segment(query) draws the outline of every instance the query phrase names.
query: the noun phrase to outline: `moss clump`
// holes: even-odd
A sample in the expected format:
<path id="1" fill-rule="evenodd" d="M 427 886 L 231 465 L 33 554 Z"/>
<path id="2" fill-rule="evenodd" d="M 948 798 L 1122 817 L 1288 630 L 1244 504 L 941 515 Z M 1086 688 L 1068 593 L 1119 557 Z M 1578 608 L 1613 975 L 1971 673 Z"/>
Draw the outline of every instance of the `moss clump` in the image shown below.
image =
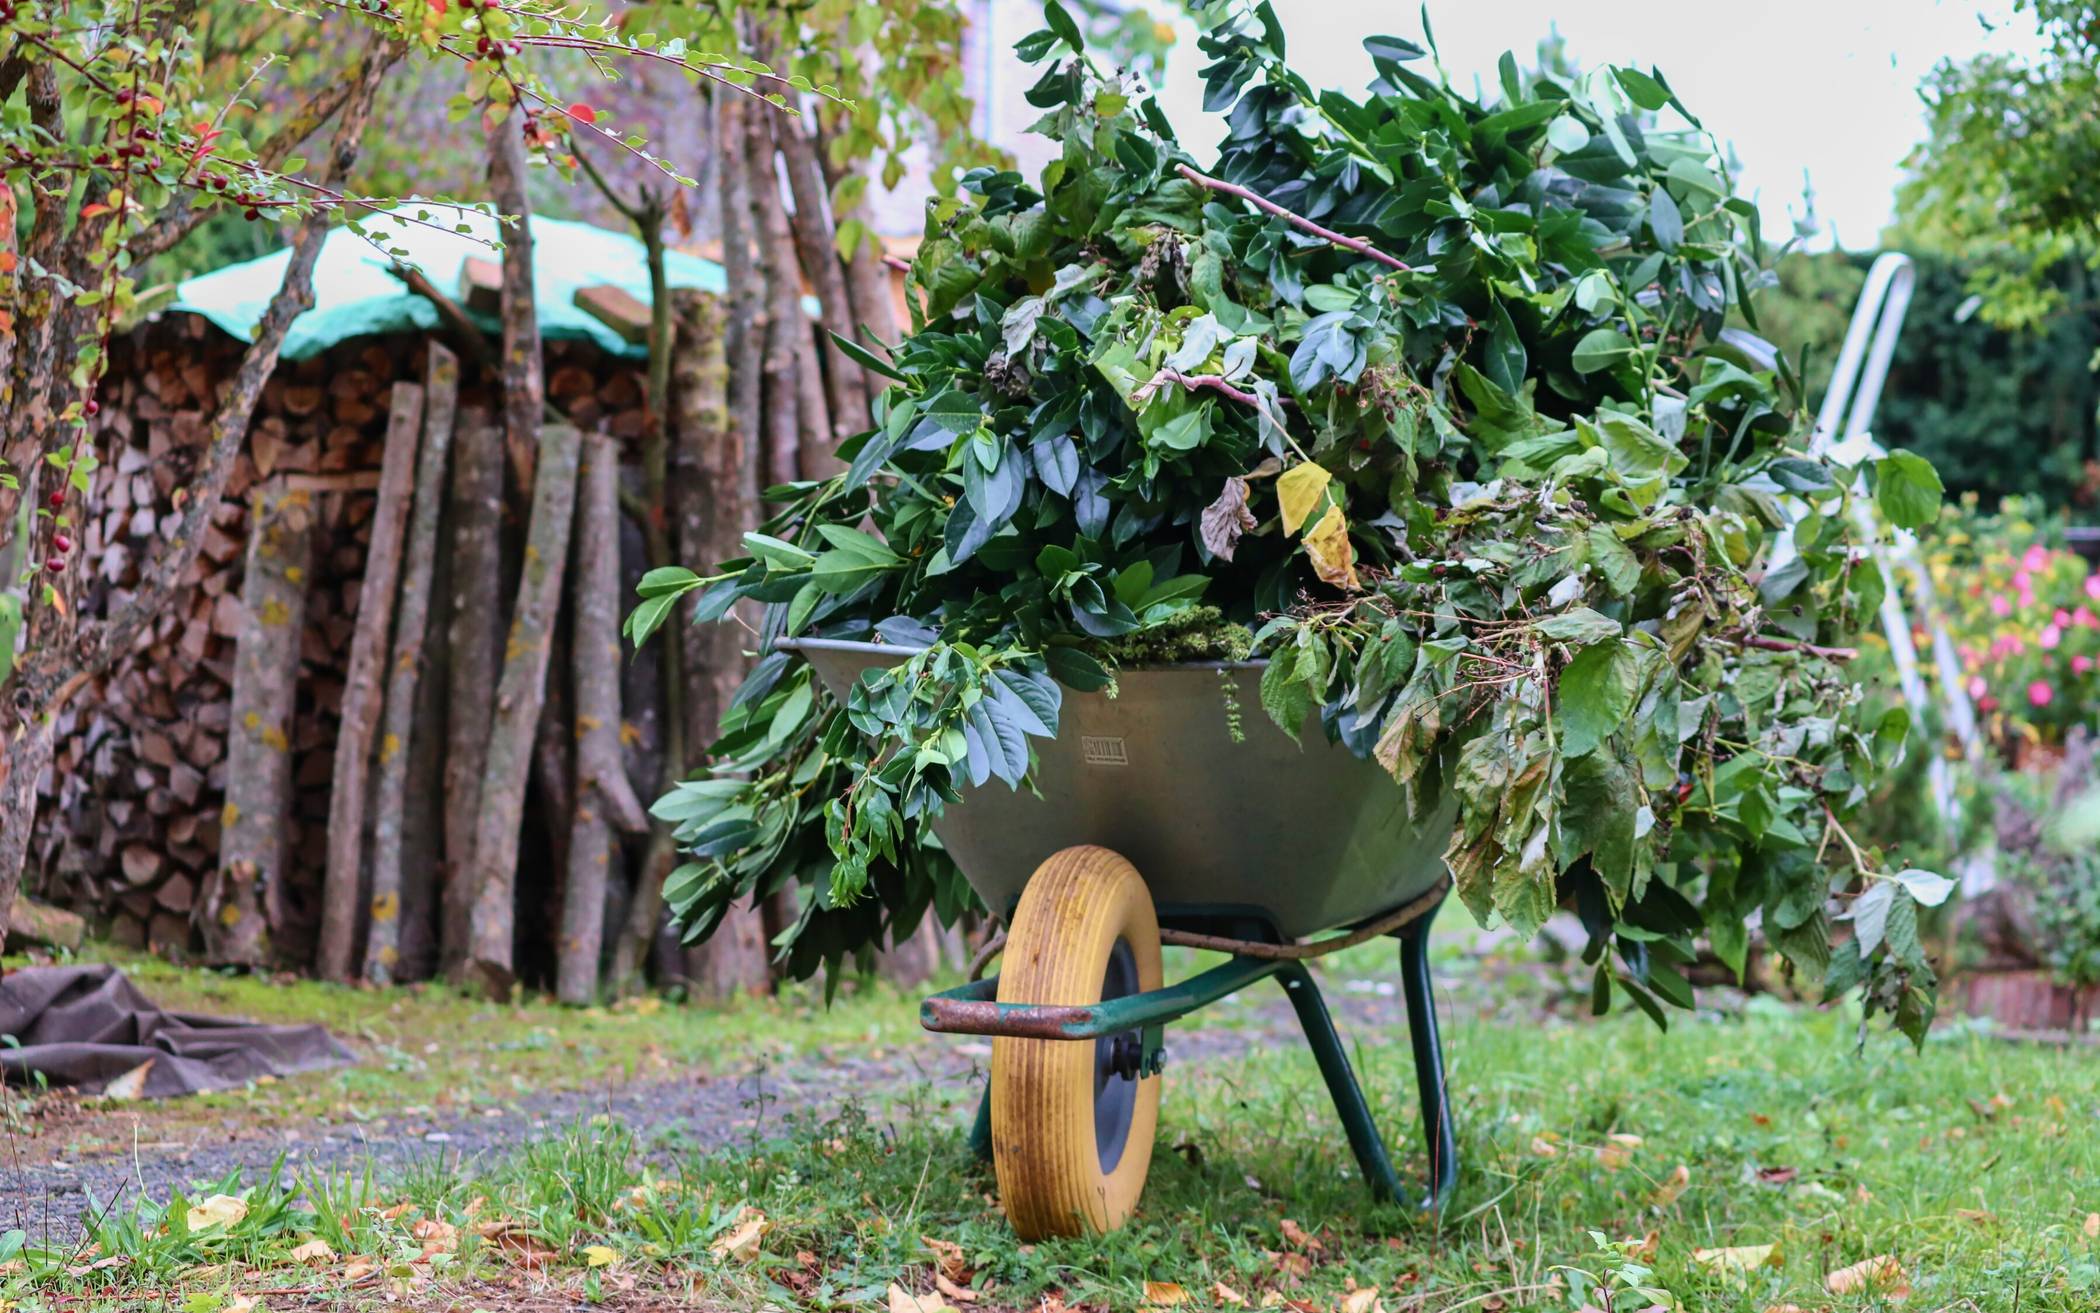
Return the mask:
<path id="1" fill-rule="evenodd" d="M 1226 619 L 1217 607 L 1199 605 L 1146 629 L 1088 645 L 1090 653 L 1111 666 L 1135 666 L 1218 661 L 1244 661 L 1252 654 L 1253 632 L 1245 626 Z"/>

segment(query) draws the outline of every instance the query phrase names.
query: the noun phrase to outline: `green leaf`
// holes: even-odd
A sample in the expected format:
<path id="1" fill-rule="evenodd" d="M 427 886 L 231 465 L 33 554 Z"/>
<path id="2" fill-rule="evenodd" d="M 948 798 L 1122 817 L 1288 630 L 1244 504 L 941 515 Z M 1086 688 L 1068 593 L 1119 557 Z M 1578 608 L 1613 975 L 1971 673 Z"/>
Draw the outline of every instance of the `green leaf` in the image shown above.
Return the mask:
<path id="1" fill-rule="evenodd" d="M 1546 618 L 1533 626 L 1541 635 L 1554 641 L 1584 647 L 1610 639 L 1617 639 L 1624 633 L 1621 623 L 1585 606 Z"/>
<path id="2" fill-rule="evenodd" d="M 837 333 L 827 330 L 833 343 L 838 350 L 866 370 L 899 382 L 908 382 L 908 378 L 887 361 L 855 342 Z"/>
<path id="3" fill-rule="evenodd" d="M 1561 748 L 1566 757 L 1578 757 L 1592 751 L 1622 726 L 1634 705 L 1641 677 L 1637 653 L 1622 640 L 1598 643 L 1581 651 L 1562 672 L 1558 686 L 1558 711 L 1562 731 Z"/>
<path id="4" fill-rule="evenodd" d="M 1639 559 L 1610 526 L 1596 523 L 1587 532 L 1587 541 L 1591 562 L 1613 595 L 1622 598 L 1630 596 L 1639 584 L 1641 569 Z"/>
<path id="5" fill-rule="evenodd" d="M 1632 355 L 1636 349 L 1635 344 L 1616 328 L 1602 327 L 1590 331 L 1576 344 L 1571 361 L 1578 373 L 1587 374 L 1614 367 Z"/>
<path id="6" fill-rule="evenodd" d="M 1875 464 L 1877 503 L 1892 524 L 1905 529 L 1918 530 L 1936 519 L 1945 492 L 1939 474 L 1928 460 L 1900 447 Z"/>
<path id="7" fill-rule="evenodd" d="M 1648 224 L 1658 246 L 1667 252 L 1676 250 L 1684 239 L 1684 221 L 1676 204 L 1664 187 L 1658 185 L 1652 190 L 1648 212 Z"/>
<path id="8" fill-rule="evenodd" d="M 1085 55 L 1085 42 L 1077 25 L 1058 0 L 1045 0 L 1044 18 L 1048 28 L 1076 54 Z"/>
<path id="9" fill-rule="evenodd" d="M 1917 868 L 1907 868 L 1895 874 L 1894 878 L 1921 906 L 1936 907 L 1942 904 L 1955 888 L 1955 882 L 1947 877 L 1933 872 Z"/>

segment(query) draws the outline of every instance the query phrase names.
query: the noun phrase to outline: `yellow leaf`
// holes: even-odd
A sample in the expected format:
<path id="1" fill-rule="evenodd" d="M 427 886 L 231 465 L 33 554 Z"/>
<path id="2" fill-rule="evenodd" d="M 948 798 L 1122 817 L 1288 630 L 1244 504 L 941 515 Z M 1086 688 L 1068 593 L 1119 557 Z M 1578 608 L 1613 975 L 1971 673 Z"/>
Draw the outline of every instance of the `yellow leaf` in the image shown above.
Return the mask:
<path id="1" fill-rule="evenodd" d="M 1362 1286 L 1348 1292 L 1342 1299 L 1340 1305 L 1340 1313 L 1373 1313 L 1377 1306 L 1378 1286 Z"/>
<path id="2" fill-rule="evenodd" d="M 762 1211 L 747 1205 L 740 1212 L 733 1228 L 710 1245 L 710 1252 L 719 1261 L 747 1261 L 758 1253 L 761 1240 L 771 1225 Z"/>
<path id="3" fill-rule="evenodd" d="M 1331 506 L 1314 526 L 1306 532 L 1303 541 L 1304 548 L 1314 564 L 1318 577 L 1333 586 L 1355 590 L 1361 586 L 1355 569 L 1353 547 L 1348 536 L 1348 525 L 1341 506 Z"/>
<path id="4" fill-rule="evenodd" d="M 306 1264 L 330 1262 L 335 1256 L 335 1252 L 326 1241 L 316 1238 L 294 1248 L 289 1255 L 292 1262 Z"/>
<path id="5" fill-rule="evenodd" d="M 187 1226 L 190 1231 L 195 1232 L 218 1226 L 232 1227 L 247 1215 L 248 1205 L 241 1199 L 223 1194 L 214 1194 L 199 1204 L 188 1208 L 186 1216 Z"/>
<path id="6" fill-rule="evenodd" d="M 1831 1272 L 1826 1278 L 1825 1287 L 1833 1294 L 1842 1295 L 1872 1290 L 1889 1299 L 1903 1299 L 1909 1296 L 1910 1288 L 1905 1271 L 1896 1259 L 1888 1255 L 1879 1255 Z"/>
<path id="7" fill-rule="evenodd" d="M 887 1288 L 887 1303 L 889 1313 L 953 1313 L 952 1308 L 936 1295 L 918 1295 L 893 1282 Z"/>
<path id="8" fill-rule="evenodd" d="M 1746 1273 L 1764 1266 L 1779 1266 L 1782 1260 L 1777 1243 L 1771 1244 L 1727 1247 L 1707 1249 L 1695 1249 L 1692 1256 L 1696 1265 L 1721 1275 L 1735 1282 L 1740 1282 Z"/>
<path id="9" fill-rule="evenodd" d="M 1214 1282 L 1211 1292 L 1213 1299 L 1224 1306 L 1244 1307 L 1247 1303 L 1246 1298 L 1231 1287 L 1222 1282 Z"/>
<path id="10" fill-rule="evenodd" d="M 1145 1304 L 1158 1307 L 1167 1307 L 1180 1305 L 1189 1301 L 1189 1294 L 1179 1283 L 1147 1281 L 1145 1285 Z"/>
<path id="11" fill-rule="evenodd" d="M 1284 528 L 1287 533 L 1295 533 L 1317 505 L 1331 477 L 1326 468 L 1307 461 L 1294 467 L 1279 477 L 1277 488 Z"/>
<path id="12" fill-rule="evenodd" d="M 609 1246 L 601 1245 L 591 1245 L 583 1248 L 580 1252 L 590 1268 L 599 1268 L 612 1265 L 618 1258 L 617 1252 Z"/>
<path id="13" fill-rule="evenodd" d="M 1667 1207 L 1675 1203 L 1689 1186 L 1689 1173 L 1687 1165 L 1679 1164 L 1664 1182 L 1659 1185 L 1651 1196 L 1651 1202 L 1658 1207 Z"/>

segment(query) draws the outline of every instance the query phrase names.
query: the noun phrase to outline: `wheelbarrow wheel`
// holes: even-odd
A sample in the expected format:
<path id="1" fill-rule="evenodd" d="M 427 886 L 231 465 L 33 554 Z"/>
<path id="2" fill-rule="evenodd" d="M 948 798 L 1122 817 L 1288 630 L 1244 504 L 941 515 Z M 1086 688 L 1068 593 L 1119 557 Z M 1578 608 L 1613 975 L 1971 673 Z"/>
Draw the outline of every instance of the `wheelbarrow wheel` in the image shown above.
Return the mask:
<path id="1" fill-rule="evenodd" d="M 1024 1240 L 1107 1232 L 1121 1225 L 1133 1210 L 1146 1178 L 1157 1121 L 1160 1079 L 1134 1071 L 1138 1035 L 1134 1032 L 1092 1041 L 1000 1037 L 994 1040 L 991 1076 L 992 1153 L 1003 1206 L 1014 1229 Z M 1001 1003 L 1085 1005 L 1161 987 L 1160 941 L 1155 912 L 1146 886 L 1128 860 L 1102 847 L 1082 846 L 1065 849 L 1045 861 L 1029 879 L 1009 926 L 997 996 Z"/>

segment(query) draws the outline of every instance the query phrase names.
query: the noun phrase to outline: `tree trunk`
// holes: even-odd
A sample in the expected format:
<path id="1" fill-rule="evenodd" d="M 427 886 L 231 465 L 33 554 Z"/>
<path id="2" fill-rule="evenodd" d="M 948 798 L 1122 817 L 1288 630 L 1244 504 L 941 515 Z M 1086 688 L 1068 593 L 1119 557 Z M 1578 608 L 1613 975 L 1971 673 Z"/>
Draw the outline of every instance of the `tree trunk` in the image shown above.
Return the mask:
<path id="1" fill-rule="evenodd" d="M 314 517 L 310 495 L 275 484 L 259 488 L 253 497 L 242 595 L 243 615 L 236 651 L 219 864 L 198 911 L 208 963 L 259 969 L 269 963 L 270 945 L 262 895 L 286 879 L 286 826 L 293 809 L 291 737 L 294 721 Z"/>
<path id="2" fill-rule="evenodd" d="M 6 916 L 18 888 L 34 819 L 37 780 L 50 761 L 55 716 L 73 692 L 133 648 L 150 623 L 158 619 L 200 551 L 207 518 L 218 505 L 265 383 L 274 371 L 283 339 L 293 319 L 312 303 L 312 273 L 328 228 L 329 212 L 323 209 L 302 223 L 280 284 L 214 414 L 200 472 L 190 488 L 179 522 L 121 610 L 100 625 L 24 653 L 0 691 L 0 706 L 14 718 L 0 725 L 6 744 L 0 784 L 0 949 L 4 949 Z M 332 141 L 328 171 L 319 181 L 345 178 L 356 158 L 360 139 L 381 82 L 402 48 L 388 44 L 361 65 Z M 24 390 L 17 387 L 13 413 L 0 411 L 0 428 L 11 456 L 18 430 L 37 426 L 36 415 L 22 415 Z M 23 364 L 18 347 L 15 381 L 22 381 Z"/>
<path id="3" fill-rule="evenodd" d="M 766 478 L 770 484 L 790 483 L 800 477 L 802 433 L 798 365 L 808 323 L 801 306 L 801 285 L 774 161 L 774 148 L 767 112 L 747 108 L 745 154 L 752 208 L 752 223 L 767 314 L 762 365 L 763 423 Z"/>
<path id="4" fill-rule="evenodd" d="M 489 129 L 489 186 L 497 212 L 516 221 L 505 229 L 500 307 L 505 441 L 518 493 L 536 488 L 533 462 L 542 438 L 545 405 L 543 348 L 537 320 L 530 204 L 527 189 L 522 114 L 514 112 Z"/>
<path id="5" fill-rule="evenodd" d="M 364 882 L 364 837 L 372 747 L 382 703 L 381 676 L 386 658 L 410 501 L 414 488 L 424 397 L 422 388 L 405 382 L 395 386 L 351 652 L 343 692 L 332 779 L 327 857 L 317 969 L 323 980 L 346 981 L 353 976 Z"/>
<path id="6" fill-rule="evenodd" d="M 827 187 L 806 119 L 769 114 L 786 168 L 794 204 L 792 224 L 801 266 L 820 300 L 824 326 L 844 337 L 857 340 L 856 323 L 827 202 Z M 869 427 L 871 390 L 861 367 L 820 337 L 817 354 L 821 358 L 832 430 L 844 434 L 860 433 Z"/>
<path id="7" fill-rule="evenodd" d="M 427 343 L 426 389 L 427 411 L 422 443 L 414 476 L 413 503 L 392 643 L 392 661 L 386 691 L 376 796 L 368 938 L 363 975 L 373 984 L 388 985 L 398 979 L 404 894 L 403 833 L 408 803 L 408 776 L 413 742 L 418 733 L 415 717 L 448 456 L 453 433 L 459 374 L 458 359 L 435 340 Z M 412 873 L 418 882 L 430 879 L 427 869 Z M 435 733 L 434 724 L 420 732 Z"/>
<path id="8" fill-rule="evenodd" d="M 475 898 L 471 920 L 469 970 L 493 998 L 506 998 L 514 982 L 513 961 L 514 892 L 524 796 L 547 673 L 549 638 L 559 606 L 575 501 L 580 438 L 574 427 L 550 424 L 543 429 L 536 464 L 532 512 L 528 528 L 525 561 L 498 686 L 473 844 Z"/>
<path id="9" fill-rule="evenodd" d="M 572 648 L 577 772 L 558 963 L 557 995 L 564 1004 L 585 1005 L 597 997 L 610 857 L 615 823 L 632 834 L 647 830 L 648 823 L 626 780 L 620 737 L 620 588 L 617 448 L 611 438 L 595 434 L 585 441 L 579 485 L 572 585 Z"/>
<path id="10" fill-rule="evenodd" d="M 765 293 L 751 249 L 751 177 L 743 162 L 748 142 L 743 120 L 749 111 L 738 93 L 717 89 L 716 102 L 721 187 L 720 206 L 726 290 L 723 319 L 726 350 L 726 432 L 738 440 L 745 458 L 738 474 L 740 493 L 746 504 L 755 508 L 762 479 L 761 435 L 764 345 L 768 316 Z"/>
<path id="11" fill-rule="evenodd" d="M 488 751 L 493 702 L 484 692 L 497 684 L 502 652 L 501 526 L 503 493 L 503 437 L 484 412 L 470 409 L 462 419 L 450 489 L 452 619 L 449 633 L 447 732 L 444 773 L 446 881 L 441 909 L 440 966 L 448 977 L 455 977 L 468 958 L 474 893 L 473 845 Z"/>
<path id="12" fill-rule="evenodd" d="M 854 339 L 883 357 L 900 339 L 892 279 L 867 216 L 864 200 L 858 194 L 846 204 L 833 207 L 834 228 L 844 231 L 852 240 L 848 254 L 844 257 L 845 275 L 855 329 L 864 327 L 880 341 L 870 343 L 864 335 L 856 334 Z M 840 182 L 855 166 L 832 161 L 820 112 L 816 117 L 817 155 L 834 198 L 838 195 Z M 870 394 L 880 390 L 871 375 L 868 380 Z"/>

